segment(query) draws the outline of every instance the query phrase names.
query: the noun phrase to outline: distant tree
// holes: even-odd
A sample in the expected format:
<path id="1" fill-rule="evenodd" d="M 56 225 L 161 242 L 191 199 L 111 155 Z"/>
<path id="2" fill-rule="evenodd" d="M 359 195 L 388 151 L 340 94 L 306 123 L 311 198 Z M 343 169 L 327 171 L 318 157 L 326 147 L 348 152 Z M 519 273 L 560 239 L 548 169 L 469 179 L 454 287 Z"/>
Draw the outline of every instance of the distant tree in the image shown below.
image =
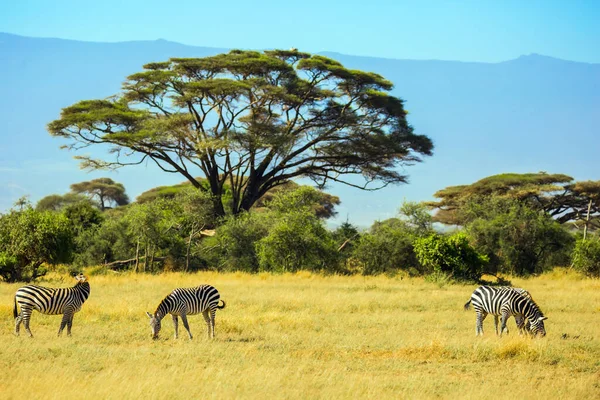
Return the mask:
<path id="1" fill-rule="evenodd" d="M 492 196 L 497 196 L 520 201 L 535 209 L 542 210 L 561 223 L 574 223 L 578 226 L 594 227 L 599 226 L 598 220 L 600 216 L 600 181 L 592 181 L 574 182 L 572 177 L 561 174 L 550 174 L 543 172 L 538 173 L 516 174 L 515 173 L 495 175 L 480 180 L 470 185 L 451 186 L 437 192 L 433 195 L 441 200 L 427 203 L 427 205 L 437 210 L 434 219 L 438 222 L 448 224 L 463 225 L 465 214 L 460 211 L 470 200 Z"/>
<path id="2" fill-rule="evenodd" d="M 321 187 L 333 181 L 364 189 L 374 189 L 408 180 L 396 167 L 419 163 L 422 156 L 431 154 L 433 146 L 429 137 L 415 134 L 407 122 L 402 100 L 389 94 L 393 84 L 378 74 L 349 69 L 333 59 L 291 50 L 276 50 L 263 52 L 234 50 L 229 53 L 205 58 L 177 58 L 145 65 L 145 71 L 128 76 L 121 94 L 106 100 L 85 100 L 63 109 L 59 119 L 50 123 L 48 129 L 52 135 L 69 139 L 71 150 L 103 143 L 109 147 L 115 159 L 102 160 L 81 156 L 83 167 L 93 169 L 112 168 L 152 161 L 165 171 L 180 174 L 190 181 L 197 189 L 209 191 L 213 195 L 215 212 L 220 216 L 227 214 L 223 197 L 225 184 L 230 185 L 232 214 L 248 210 L 271 189 L 299 177 L 309 178 Z M 209 185 L 206 189 L 191 171 L 201 170 Z M 364 185 L 348 178 L 358 174 L 366 179 Z M 380 186 L 370 187 L 374 181 Z"/>
<path id="3" fill-rule="evenodd" d="M 84 201 L 88 201 L 87 197 L 79 194 L 72 193 L 68 193 L 64 195 L 53 194 L 46 196 L 38 201 L 36 205 L 36 210 L 41 211 L 57 211 L 61 210 L 70 205 L 80 202 Z"/>
<path id="4" fill-rule="evenodd" d="M 103 211 L 111 206 L 111 204 L 115 204 L 119 206 L 125 205 L 129 203 L 129 199 L 125 192 L 125 188 L 122 184 L 115 182 L 109 178 L 99 178 L 94 180 L 73 184 L 71 186 L 72 193 L 81 194 L 87 194 L 90 198 L 95 199 L 98 203 L 99 208 Z"/>
<path id="5" fill-rule="evenodd" d="M 425 204 L 416 202 L 403 202 L 399 210 L 400 217 L 404 220 L 415 235 L 420 236 L 428 235 L 433 232 L 433 218 Z"/>

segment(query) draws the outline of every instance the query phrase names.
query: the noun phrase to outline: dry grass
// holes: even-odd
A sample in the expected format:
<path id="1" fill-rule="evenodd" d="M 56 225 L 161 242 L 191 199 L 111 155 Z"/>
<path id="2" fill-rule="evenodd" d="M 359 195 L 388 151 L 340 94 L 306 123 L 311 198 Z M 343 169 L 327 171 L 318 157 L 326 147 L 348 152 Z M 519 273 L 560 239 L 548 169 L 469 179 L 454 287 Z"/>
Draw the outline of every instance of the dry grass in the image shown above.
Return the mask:
<path id="1" fill-rule="evenodd" d="M 92 294 L 81 312 L 74 317 L 73 337 L 55 337 L 61 318 L 34 313 L 31 325 L 35 338 L 13 337 L 12 300 L 18 285 L 0 284 L 0 392 L 3 399 L 42 398 L 143 398 L 148 399 L 207 398 L 512 398 L 600 398 L 600 283 L 560 271 L 530 280 L 513 280 L 514 284 L 529 290 L 547 315 L 547 338 L 534 340 L 518 337 L 513 319 L 509 337 L 496 338 L 491 317 L 484 322 L 485 338 L 475 338 L 475 314 L 461 309 L 475 287 L 456 285 L 442 287 L 417 279 L 395 279 L 383 277 L 325 277 L 303 273 L 294 275 L 194 274 L 103 276 L 91 276 Z M 180 340 L 172 339 L 173 326 L 165 319 L 160 341 L 152 342 L 145 312 L 154 310 L 161 299 L 175 287 L 196 285 L 209 282 L 218 288 L 228 305 L 217 313 L 216 340 L 209 342 L 201 315 L 189 318 L 194 340 L 188 340 L 180 325 Z M 57 286 L 70 286 L 70 278 L 55 275 L 42 284 Z"/>

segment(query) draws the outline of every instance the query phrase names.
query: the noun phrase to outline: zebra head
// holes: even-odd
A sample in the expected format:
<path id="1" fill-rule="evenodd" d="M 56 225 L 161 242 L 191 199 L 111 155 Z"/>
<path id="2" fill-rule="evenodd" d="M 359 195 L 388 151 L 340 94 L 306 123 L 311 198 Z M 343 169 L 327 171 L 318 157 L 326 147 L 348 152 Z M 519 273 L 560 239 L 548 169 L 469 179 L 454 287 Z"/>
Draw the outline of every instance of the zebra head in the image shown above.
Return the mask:
<path id="1" fill-rule="evenodd" d="M 158 339 L 158 336 L 161 329 L 161 320 L 157 315 L 153 315 L 146 311 L 146 315 L 150 318 L 150 325 L 152 332 L 152 337 L 154 340 Z"/>
<path id="2" fill-rule="evenodd" d="M 86 282 L 87 278 L 81 273 L 79 273 L 79 274 L 75 276 L 75 280 L 76 279 L 78 284 L 81 283 Z"/>
<path id="3" fill-rule="evenodd" d="M 530 326 L 529 330 L 533 336 L 537 336 L 544 337 L 546 334 L 544 323 L 544 321 L 548 318 L 542 315 L 530 321 Z"/>

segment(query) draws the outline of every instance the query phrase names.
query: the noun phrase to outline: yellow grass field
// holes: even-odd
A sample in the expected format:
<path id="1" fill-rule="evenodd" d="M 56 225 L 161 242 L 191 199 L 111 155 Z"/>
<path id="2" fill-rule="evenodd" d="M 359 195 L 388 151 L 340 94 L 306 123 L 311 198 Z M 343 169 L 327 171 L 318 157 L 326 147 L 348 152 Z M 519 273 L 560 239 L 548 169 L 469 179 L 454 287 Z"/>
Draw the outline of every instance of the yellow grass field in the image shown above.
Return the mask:
<path id="1" fill-rule="evenodd" d="M 190 274 L 91 276 L 91 296 L 74 319 L 73 337 L 56 337 L 61 317 L 33 314 L 31 326 L 35 338 L 13 336 L 13 295 L 19 284 L 0 284 L 0 398 L 6 399 L 114 399 L 245 398 L 327 399 L 362 398 L 449 398 L 600 399 L 600 283 L 560 270 L 530 280 L 512 279 L 514 285 L 528 289 L 549 318 L 546 322 L 547 337 L 540 339 L 519 338 L 512 318 L 509 323 L 510 335 L 499 338 L 495 335 L 491 316 L 484 322 L 485 337 L 475 338 L 475 312 L 462 310 L 475 286 L 461 285 L 438 286 L 419 278 L 355 277 L 322 276 L 305 273 L 290 275 L 259 275 L 206 273 Z M 217 312 L 216 340 L 206 339 L 206 326 L 201 315 L 188 318 L 195 338 L 191 342 L 180 323 L 180 339 L 174 340 L 171 318 L 164 319 L 160 340 L 153 342 L 145 311 L 153 312 L 161 299 L 174 288 L 194 286 L 207 282 L 218 288 L 228 307 Z M 54 275 L 39 284 L 51 286 L 72 286 L 72 277 Z"/>

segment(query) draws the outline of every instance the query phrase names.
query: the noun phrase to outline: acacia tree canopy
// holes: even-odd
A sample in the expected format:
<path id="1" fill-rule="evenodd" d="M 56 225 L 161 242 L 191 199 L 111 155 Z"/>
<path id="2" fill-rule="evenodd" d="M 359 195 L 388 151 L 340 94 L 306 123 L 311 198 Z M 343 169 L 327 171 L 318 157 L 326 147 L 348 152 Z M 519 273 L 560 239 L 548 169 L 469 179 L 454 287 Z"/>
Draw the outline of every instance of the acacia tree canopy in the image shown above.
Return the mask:
<path id="1" fill-rule="evenodd" d="M 101 159 L 79 156 L 85 169 L 112 168 L 152 161 L 165 171 L 181 174 L 200 190 L 207 190 L 213 195 L 217 214 L 226 214 L 221 199 L 225 183 L 231 187 L 234 214 L 247 210 L 270 189 L 297 177 L 308 177 L 321 187 L 333 180 L 364 189 L 376 189 L 392 183 L 404 183 L 407 179 L 396 167 L 420 162 L 422 156 L 432 154 L 433 144 L 427 136 L 415 134 L 407 122 L 402 100 L 389 94 L 393 84 L 378 74 L 348 69 L 335 60 L 294 50 L 278 50 L 261 52 L 235 50 L 225 54 L 202 58 L 177 58 L 145 65 L 144 71 L 128 76 L 121 93 L 109 99 L 81 101 L 62 110 L 60 118 L 50 123 L 47 128 L 52 135 L 69 139 L 68 149 L 77 149 L 98 144 L 109 144 L 111 159 Z M 199 170 L 208 181 L 207 189 L 195 177 Z M 347 178 L 361 174 L 365 179 L 364 185 Z"/>
<path id="2" fill-rule="evenodd" d="M 119 206 L 125 205 L 129 203 L 129 199 L 122 184 L 115 182 L 109 178 L 99 178 L 88 181 L 72 184 L 70 187 L 73 193 L 80 194 L 84 193 L 98 201 L 98 205 L 101 210 L 104 210 L 109 207 L 112 202 Z"/>
<path id="3" fill-rule="evenodd" d="M 600 181 L 586 181 L 574 182 L 572 177 L 562 174 L 549 174 L 544 172 L 523 174 L 511 173 L 495 175 L 482 179 L 469 185 L 450 186 L 433 194 L 439 201 L 428 202 L 427 205 L 436 209 L 435 220 L 442 223 L 462 225 L 468 217 L 462 212 L 466 204 L 478 199 L 491 196 L 497 196 L 527 202 L 529 206 L 543 211 L 561 223 L 575 222 L 587 219 L 588 205 L 590 209 L 590 224 L 595 224 L 600 216 Z"/>

